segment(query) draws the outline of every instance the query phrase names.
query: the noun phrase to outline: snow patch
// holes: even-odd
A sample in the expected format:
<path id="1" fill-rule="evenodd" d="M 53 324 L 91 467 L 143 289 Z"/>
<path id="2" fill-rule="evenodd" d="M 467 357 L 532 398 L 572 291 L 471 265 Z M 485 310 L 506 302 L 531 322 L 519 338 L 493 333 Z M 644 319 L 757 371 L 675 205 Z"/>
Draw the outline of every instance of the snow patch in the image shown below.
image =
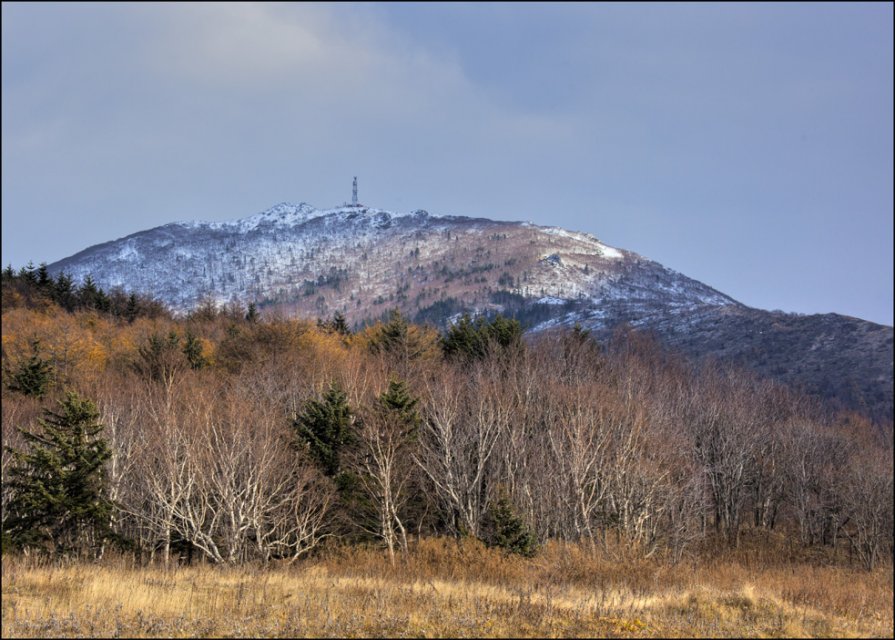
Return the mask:
<path id="1" fill-rule="evenodd" d="M 623 258 L 623 254 L 618 250 L 602 243 L 598 243 L 598 247 L 603 258 L 614 259 L 619 259 Z"/>

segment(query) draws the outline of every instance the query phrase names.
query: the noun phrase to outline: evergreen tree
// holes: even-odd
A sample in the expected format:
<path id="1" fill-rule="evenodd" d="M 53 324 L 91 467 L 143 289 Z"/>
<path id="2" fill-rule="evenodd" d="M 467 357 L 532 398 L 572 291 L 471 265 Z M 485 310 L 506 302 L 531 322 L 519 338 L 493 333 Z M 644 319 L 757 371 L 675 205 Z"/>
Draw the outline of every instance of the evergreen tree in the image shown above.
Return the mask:
<path id="1" fill-rule="evenodd" d="M 12 281 L 16 276 L 15 272 L 13 269 L 11 264 L 7 264 L 9 265 L 0 273 L 0 278 L 2 278 L 2 281 Z"/>
<path id="2" fill-rule="evenodd" d="M 491 352 L 506 352 L 521 348 L 522 325 L 516 320 L 507 318 L 499 314 L 490 322 L 481 316 L 472 321 L 468 314 L 464 314 L 458 322 L 451 325 L 441 340 L 443 352 L 447 358 L 466 360 L 474 360 L 483 358 Z"/>
<path id="3" fill-rule="evenodd" d="M 483 319 L 479 318 L 477 323 L 473 323 L 468 313 L 464 313 L 460 320 L 450 326 L 441 341 L 443 353 L 449 358 L 472 359 L 483 358 L 487 352 L 487 344 L 484 335 L 481 330 Z"/>
<path id="4" fill-rule="evenodd" d="M 36 339 L 31 342 L 32 354 L 28 361 L 21 363 L 16 371 L 9 374 L 10 380 L 7 386 L 10 390 L 19 392 L 25 395 L 39 398 L 44 396 L 52 382 L 54 367 L 47 361 L 42 359 L 39 354 L 40 346 L 40 341 Z"/>
<path id="5" fill-rule="evenodd" d="M 415 437 L 420 424 L 421 418 L 417 409 L 418 400 L 412 396 L 405 382 L 392 378 L 389 383 L 388 389 L 378 397 L 379 409 L 392 415 L 401 430 L 402 436 L 411 439 Z"/>
<path id="6" fill-rule="evenodd" d="M 351 334 L 351 331 L 347 324 L 346 318 L 340 311 L 336 311 L 330 324 L 332 330 L 342 335 L 347 336 Z"/>
<path id="7" fill-rule="evenodd" d="M 79 303 L 84 307 L 90 309 L 96 308 L 97 297 L 99 290 L 90 275 L 87 275 L 77 293 Z"/>
<path id="8" fill-rule="evenodd" d="M 532 557 L 537 551 L 537 538 L 517 513 L 511 501 L 505 493 L 501 492 L 497 500 L 489 505 L 489 509 L 484 524 L 485 535 L 484 542 L 489 546 L 500 548 L 512 553 L 518 554 L 526 557 Z"/>
<path id="9" fill-rule="evenodd" d="M 205 367 L 208 363 L 202 354 L 202 342 L 188 329 L 185 334 L 184 345 L 182 351 L 186 357 L 189 363 L 191 368 L 197 370 Z"/>
<path id="10" fill-rule="evenodd" d="M 125 309 L 124 316 L 128 323 L 133 323 L 139 314 L 139 306 L 136 294 L 132 293 L 128 296 L 127 305 Z"/>
<path id="11" fill-rule="evenodd" d="M 520 347 L 522 343 L 521 341 L 522 331 L 521 324 L 516 320 L 505 317 L 498 313 L 496 316 L 485 328 L 488 339 L 506 351 Z"/>
<path id="12" fill-rule="evenodd" d="M 49 275 L 46 262 L 42 262 L 39 266 L 37 272 L 37 285 L 43 290 L 48 290 L 52 285 L 52 281 Z"/>
<path id="13" fill-rule="evenodd" d="M 388 320 L 378 328 L 371 338 L 370 343 L 370 349 L 375 353 L 384 353 L 396 360 L 406 362 L 416 359 L 424 353 L 427 346 L 418 328 L 410 326 L 397 308 L 390 311 Z"/>
<path id="14" fill-rule="evenodd" d="M 55 302 L 67 311 L 72 312 L 76 305 L 76 296 L 73 282 L 70 276 L 61 271 L 53 287 L 52 296 Z"/>
<path id="15" fill-rule="evenodd" d="M 253 302 L 249 303 L 247 312 L 245 316 L 246 320 L 251 323 L 257 323 L 260 318 L 260 315 L 257 310 L 256 304 Z"/>
<path id="16" fill-rule="evenodd" d="M 29 261 L 27 265 L 19 270 L 18 277 L 24 282 L 29 285 L 35 285 L 37 282 L 37 277 L 35 272 L 35 268 L 32 261 Z"/>
<path id="17" fill-rule="evenodd" d="M 44 418 L 39 419 L 40 430 L 36 434 L 23 429 L 19 430 L 28 445 L 28 451 L 9 450 L 14 458 L 6 488 L 12 493 L 3 520 L 3 542 L 17 548 L 29 548 L 48 551 L 62 556 L 77 552 L 97 552 L 105 541 L 114 537 L 109 526 L 114 506 L 108 498 L 103 465 L 111 455 L 108 445 L 100 436 L 103 426 L 98 423 L 99 414 L 94 404 L 70 391 L 60 403 L 62 410 L 58 414 L 46 409 Z"/>
<path id="18" fill-rule="evenodd" d="M 371 343 L 375 352 L 381 350 L 389 353 L 398 353 L 403 351 L 408 339 L 408 324 L 398 309 L 391 309 L 388 321 L 382 325 L 379 333 Z"/>
<path id="19" fill-rule="evenodd" d="M 352 441 L 352 427 L 354 419 L 345 394 L 337 384 L 332 384 L 320 400 L 310 400 L 305 404 L 303 412 L 292 422 L 300 441 L 307 442 L 311 456 L 326 476 L 335 477 L 340 471 L 339 455 L 343 447 Z"/>
<path id="20" fill-rule="evenodd" d="M 154 333 L 149 336 L 146 343 L 138 347 L 138 352 L 140 359 L 135 365 L 138 372 L 145 375 L 153 380 L 159 380 L 168 383 L 172 381 L 176 373 L 182 368 L 183 360 L 180 354 L 180 337 L 172 329 L 166 338 Z"/>

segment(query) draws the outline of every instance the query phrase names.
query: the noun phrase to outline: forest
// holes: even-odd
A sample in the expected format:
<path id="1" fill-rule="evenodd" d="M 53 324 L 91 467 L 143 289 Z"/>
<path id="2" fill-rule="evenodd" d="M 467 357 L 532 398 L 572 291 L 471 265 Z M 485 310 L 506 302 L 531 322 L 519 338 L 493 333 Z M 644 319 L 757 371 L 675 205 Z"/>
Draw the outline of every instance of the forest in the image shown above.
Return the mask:
<path id="1" fill-rule="evenodd" d="M 352 332 L 341 315 L 315 321 L 265 316 L 254 307 L 204 305 L 179 318 L 148 297 L 99 290 L 89 279 L 78 288 L 64 274 L 53 280 L 43 267 L 3 271 L 2 369 L 3 373 L 3 552 L 95 560 L 114 550 L 144 564 L 292 562 L 313 553 L 321 543 L 380 546 L 393 564 L 416 541 L 432 537 L 479 540 L 487 546 L 531 558 L 551 539 L 597 550 L 624 543 L 645 558 L 658 556 L 671 563 L 721 547 L 737 549 L 743 537 L 765 532 L 807 549 L 823 549 L 864 570 L 891 563 L 893 551 L 892 430 L 853 413 L 832 415 L 790 390 L 714 361 L 694 364 L 661 349 L 649 336 L 623 329 L 603 344 L 578 327 L 529 338 L 514 320 L 463 317 L 443 332 L 408 322 L 395 310 L 386 321 Z"/>

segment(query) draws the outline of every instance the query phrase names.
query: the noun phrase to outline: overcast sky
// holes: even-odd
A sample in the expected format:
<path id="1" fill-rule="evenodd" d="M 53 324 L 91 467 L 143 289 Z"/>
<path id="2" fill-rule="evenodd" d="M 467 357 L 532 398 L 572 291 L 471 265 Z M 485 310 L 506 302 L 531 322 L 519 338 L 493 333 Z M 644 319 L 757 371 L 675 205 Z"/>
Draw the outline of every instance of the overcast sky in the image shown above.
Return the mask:
<path id="1" fill-rule="evenodd" d="M 22 4 L 2 3 L 2 264 L 53 262 L 95 244 L 179 219 L 227 220 L 255 214 L 283 200 L 330 207 L 350 199 L 352 176 L 358 176 L 361 203 L 386 209 L 521 220 L 590 232 L 608 244 L 632 250 L 718 289 L 750 306 L 804 313 L 835 312 L 893 324 L 893 4 L 418 4 Z"/>

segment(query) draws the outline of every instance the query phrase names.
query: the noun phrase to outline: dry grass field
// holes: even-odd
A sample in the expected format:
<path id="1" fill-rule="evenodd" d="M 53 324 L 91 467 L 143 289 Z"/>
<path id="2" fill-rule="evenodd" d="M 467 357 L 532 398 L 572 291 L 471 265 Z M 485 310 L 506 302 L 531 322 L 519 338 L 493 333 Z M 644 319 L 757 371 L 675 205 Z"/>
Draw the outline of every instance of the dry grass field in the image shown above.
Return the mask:
<path id="1" fill-rule="evenodd" d="M 425 538 L 392 566 L 382 550 L 337 548 L 290 566 L 224 568 L 204 565 L 171 568 L 134 566 L 123 560 L 64 566 L 44 565 L 13 557 L 4 558 L 2 573 L 2 621 L 4 637 L 200 637 L 204 636 L 269 637 L 442 637 L 687 637 L 893 637 L 893 568 L 881 567 L 872 573 L 841 563 L 833 563 L 761 551 L 765 545 L 717 555 L 714 560 L 684 561 L 674 565 L 655 559 L 626 560 L 623 553 L 592 552 L 580 547 L 549 543 L 533 560 L 507 556 L 470 541 Z"/>

